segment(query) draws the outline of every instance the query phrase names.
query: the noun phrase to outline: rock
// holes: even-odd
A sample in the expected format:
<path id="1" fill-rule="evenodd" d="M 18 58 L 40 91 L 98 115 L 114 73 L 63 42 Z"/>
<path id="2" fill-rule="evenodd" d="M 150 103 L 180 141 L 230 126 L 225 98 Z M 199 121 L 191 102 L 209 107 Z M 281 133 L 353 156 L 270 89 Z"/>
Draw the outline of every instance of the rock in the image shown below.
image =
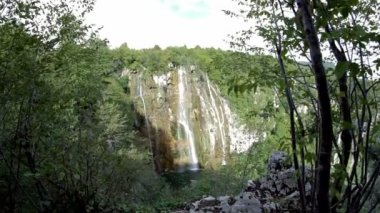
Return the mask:
<path id="1" fill-rule="evenodd" d="M 248 180 L 247 183 L 247 187 L 255 187 L 255 184 L 253 180 Z"/>
<path id="2" fill-rule="evenodd" d="M 128 74 L 131 73 L 131 70 L 127 69 L 123 69 L 125 70 L 122 70 L 120 77 L 121 76 L 122 77 L 130 75 Z M 132 73 L 133 73 L 133 72 L 132 71 Z"/>
<path id="3" fill-rule="evenodd" d="M 269 203 L 265 203 L 263 206 L 263 211 L 266 212 L 276 212 L 278 209 L 278 205 L 276 203 L 272 202 L 267 202 Z"/>
<path id="4" fill-rule="evenodd" d="M 233 205 L 236 201 L 237 200 L 233 197 L 230 197 L 228 200 L 228 204 L 231 205 Z"/>
<path id="5" fill-rule="evenodd" d="M 208 197 L 201 199 L 199 203 L 198 208 L 202 209 L 202 208 L 216 205 L 220 203 L 220 202 L 213 197 L 212 196 L 208 196 Z"/>
<path id="6" fill-rule="evenodd" d="M 247 199 L 243 198 L 236 201 L 231 207 L 231 212 L 237 212 L 256 213 L 261 213 L 262 211 L 262 207 L 260 201 L 255 198 Z"/>
<path id="7" fill-rule="evenodd" d="M 195 207 L 192 203 L 188 203 L 186 204 L 184 209 L 188 211 L 191 209 L 194 209 Z"/>
<path id="8" fill-rule="evenodd" d="M 311 193 L 312 186 L 311 186 L 310 182 L 307 182 L 305 185 L 305 191 L 307 196 L 309 196 Z"/>
<path id="9" fill-rule="evenodd" d="M 217 200 L 221 203 L 219 204 L 224 204 L 231 205 L 234 203 L 230 204 L 229 200 L 232 198 L 229 196 L 219 196 L 218 198 L 217 196 Z"/>
<path id="10" fill-rule="evenodd" d="M 285 152 L 280 151 L 276 151 L 275 153 L 274 151 L 270 157 L 268 164 L 268 171 L 275 171 L 289 168 L 292 166 L 287 164 L 286 163 L 286 158 L 287 156 Z"/>
<path id="11" fill-rule="evenodd" d="M 224 204 L 224 203 L 220 205 L 217 209 L 218 212 L 227 213 L 232 212 L 231 210 L 231 206 L 227 204 Z"/>
<path id="12" fill-rule="evenodd" d="M 300 212 L 300 194 L 298 190 L 296 171 L 293 167 L 287 165 L 285 160 L 287 157 L 284 152 L 274 152 L 271 156 L 268 162 L 268 174 L 259 180 L 249 180 L 244 190 L 239 195 L 234 197 L 228 196 L 220 196 L 216 198 L 209 196 L 204 196 L 201 200 L 194 202 L 191 206 L 190 212 L 223 212 L 227 213 L 244 212 L 250 212 L 254 213 L 259 212 L 277 212 L 285 210 L 288 212 Z M 312 174 L 311 169 L 305 167 L 305 184 L 306 198 L 308 203 L 311 203 L 310 197 L 312 185 L 310 181 Z"/>

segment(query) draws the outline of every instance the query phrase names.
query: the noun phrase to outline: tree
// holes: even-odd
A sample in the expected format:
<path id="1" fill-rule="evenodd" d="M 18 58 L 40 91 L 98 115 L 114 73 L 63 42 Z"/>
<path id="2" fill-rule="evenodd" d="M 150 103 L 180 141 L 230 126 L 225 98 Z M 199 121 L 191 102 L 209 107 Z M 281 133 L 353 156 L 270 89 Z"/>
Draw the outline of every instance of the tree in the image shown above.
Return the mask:
<path id="1" fill-rule="evenodd" d="M 2 107 L 0 111 L 1 124 L 0 129 L 0 201 L 3 211 L 12 212 L 26 211 L 43 212 L 72 210 L 84 212 L 89 209 L 116 208 L 115 199 L 126 199 L 123 195 L 126 190 L 122 188 L 120 183 L 128 187 L 126 162 L 129 157 L 122 156 L 119 151 L 130 145 L 132 135 L 129 123 L 134 118 L 125 116 L 123 110 L 132 108 L 111 99 L 104 91 L 109 91 L 104 79 L 110 70 L 114 69 L 109 50 L 105 42 L 96 38 L 96 34 L 90 26 L 84 25 L 83 16 L 93 7 L 93 1 L 28 1 L 19 0 L 0 3 L 0 82 L 0 103 Z M 109 182 L 110 177 L 115 178 Z"/>
<path id="2" fill-rule="evenodd" d="M 297 0 L 297 5 L 302 15 L 303 27 L 308 46 L 310 50 L 310 55 L 312 67 L 314 72 L 316 85 L 318 94 L 320 121 L 320 147 L 318 151 L 318 164 L 317 179 L 315 180 L 317 183 L 317 204 L 319 212 L 329 212 L 330 210 L 329 192 L 330 180 L 330 175 L 332 148 L 333 132 L 330 100 L 327 81 L 323 64 L 319 41 L 310 10 L 309 11 L 309 6 L 305 0 Z"/>
<path id="3" fill-rule="evenodd" d="M 315 77 L 314 86 L 305 75 L 304 69 L 300 69 L 295 73 L 287 72 L 288 78 L 294 80 L 299 84 L 306 86 L 299 90 L 295 90 L 295 94 L 304 93 L 311 102 L 318 101 L 318 112 L 315 121 L 319 123 L 319 134 L 313 139 L 316 143 L 316 158 L 317 162 L 315 183 L 317 194 L 317 208 L 319 212 L 330 212 L 330 198 L 332 203 L 331 210 L 335 212 L 345 204 L 347 212 L 351 204 L 356 207 L 351 211 L 358 211 L 363 208 L 376 180 L 378 160 L 374 159 L 374 165 L 372 173 L 368 174 L 368 169 L 371 161 L 368 157 L 368 151 L 376 144 L 369 138 L 377 134 L 373 120 L 376 116 L 371 112 L 377 110 L 378 100 L 375 96 L 369 97 L 367 92 L 375 89 L 377 82 L 370 78 L 378 61 L 374 56 L 379 48 L 375 41 L 379 36 L 379 31 L 375 24 L 378 18 L 379 12 L 371 8 L 379 8 L 379 4 L 375 1 L 307 1 L 303 0 L 291 1 L 238 1 L 246 7 L 237 13 L 226 11 L 229 16 L 258 20 L 250 29 L 244 30 L 236 37 L 232 37 L 232 43 L 246 50 L 256 52 L 261 49 L 250 46 L 249 40 L 253 34 L 263 37 L 270 48 L 275 39 L 285 50 L 278 54 L 279 47 L 263 51 L 276 54 L 277 58 L 286 58 L 297 60 L 296 57 L 302 56 L 308 59 Z M 337 62 L 335 69 L 336 81 L 331 75 L 323 63 L 330 59 Z M 331 157 L 335 152 L 342 163 L 338 165 L 331 162 Z M 308 148 L 300 144 L 301 164 L 305 160 L 302 151 Z M 342 143 L 341 148 L 336 142 L 336 138 L 340 135 Z M 339 103 L 340 112 L 335 111 L 335 103 Z M 329 186 L 331 177 L 334 179 L 334 185 Z M 359 104 L 358 99 L 364 99 L 366 103 Z M 355 115 L 356 127 L 353 123 L 352 115 Z M 365 128 L 368 132 L 363 129 L 363 123 L 369 124 Z M 338 94 L 333 90 L 338 84 Z M 359 159 L 363 160 L 358 171 Z M 298 125 L 299 131 L 303 130 L 302 125 Z M 328 56 L 322 59 L 322 52 Z M 279 59 L 279 69 L 283 70 Z M 361 174 L 358 182 L 357 176 L 358 172 Z M 368 47 L 363 54 L 364 46 Z M 326 47 L 331 49 L 330 55 Z M 338 132 L 335 137 L 333 130 Z M 282 86 L 280 80 L 277 86 Z M 329 170 L 333 166 L 331 175 Z M 257 82 L 262 85 L 266 82 Z M 367 138 L 362 137 L 364 132 Z M 308 160 L 309 165 L 314 163 Z M 367 179 L 368 175 L 374 178 Z M 352 164 L 348 166 L 351 158 Z M 372 104 L 368 104 L 369 98 Z"/>

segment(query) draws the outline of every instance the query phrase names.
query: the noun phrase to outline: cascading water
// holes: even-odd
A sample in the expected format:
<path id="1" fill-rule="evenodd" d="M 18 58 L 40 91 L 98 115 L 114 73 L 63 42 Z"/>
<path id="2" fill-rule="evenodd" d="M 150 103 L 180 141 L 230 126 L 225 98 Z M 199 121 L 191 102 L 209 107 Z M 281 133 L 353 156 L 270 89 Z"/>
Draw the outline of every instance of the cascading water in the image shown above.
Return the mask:
<path id="1" fill-rule="evenodd" d="M 142 74 L 144 73 L 141 73 L 138 78 L 137 85 L 137 93 L 140 98 L 141 98 L 143 105 L 144 114 L 146 129 L 147 127 L 148 138 L 151 145 L 152 147 L 152 140 L 151 136 L 149 120 L 148 119 L 148 115 L 147 113 L 145 101 L 143 91 L 142 78 Z"/>
<path id="2" fill-rule="evenodd" d="M 216 133 L 214 125 L 215 118 L 215 114 L 209 101 L 209 98 L 207 98 L 207 93 L 203 88 L 201 92 L 201 89 L 197 87 L 196 90 L 198 95 L 200 99 L 201 106 L 203 117 L 204 115 L 205 130 L 208 134 L 209 144 L 210 148 L 210 156 L 214 158 L 215 157 L 216 137 Z"/>
<path id="3" fill-rule="evenodd" d="M 228 124 L 229 139 L 230 147 L 230 152 L 241 153 L 246 151 L 250 148 L 253 143 L 258 142 L 260 136 L 255 133 L 250 132 L 248 128 L 244 125 L 239 124 L 238 121 L 237 116 L 231 112 L 231 110 L 227 101 L 223 99 L 223 106 L 224 112 L 226 116 Z M 264 139 L 266 134 L 264 131 L 263 135 Z"/>
<path id="4" fill-rule="evenodd" d="M 191 126 L 191 123 L 189 119 L 189 111 L 188 107 L 190 103 L 188 101 L 188 96 L 189 92 L 187 83 L 186 70 L 181 67 L 178 71 L 178 121 L 178 126 L 177 130 L 178 138 L 184 137 L 184 138 L 189 144 L 189 149 L 188 149 L 191 159 L 191 163 L 190 170 L 198 170 L 199 166 L 198 157 L 196 152 L 194 136 Z M 185 134 L 183 136 L 180 131 L 183 130 Z"/>
<path id="5" fill-rule="evenodd" d="M 214 113 L 214 117 L 217 119 L 215 123 L 215 124 L 218 128 L 220 135 L 220 139 L 222 143 L 222 165 L 226 165 L 226 144 L 225 139 L 226 137 L 224 129 L 224 116 L 223 111 L 222 107 L 221 109 L 222 103 L 219 104 L 219 108 L 216 103 L 215 97 L 219 96 L 220 97 L 213 86 L 211 85 L 209 80 L 206 76 L 208 90 L 209 92 L 212 107 L 211 108 Z"/>
<path id="6" fill-rule="evenodd" d="M 142 81 L 142 73 L 130 73 L 131 80 L 130 82 L 136 89 L 131 93 L 140 100 L 141 99 L 138 110 L 145 116 L 145 120 L 147 132 L 144 133 L 149 137 L 157 171 L 180 170 L 199 170 L 199 166 L 214 168 L 218 166 L 227 164 L 228 154 L 232 152 L 240 153 L 248 150 L 251 145 L 258 140 L 258 135 L 249 131 L 244 125 L 239 124 L 237 117 L 231 110 L 227 101 L 222 96 L 216 85 L 213 84 L 206 74 L 195 72 L 193 68 L 191 73 L 183 67 L 179 67 L 176 71 L 172 71 L 158 75 L 147 75 L 145 81 Z"/>

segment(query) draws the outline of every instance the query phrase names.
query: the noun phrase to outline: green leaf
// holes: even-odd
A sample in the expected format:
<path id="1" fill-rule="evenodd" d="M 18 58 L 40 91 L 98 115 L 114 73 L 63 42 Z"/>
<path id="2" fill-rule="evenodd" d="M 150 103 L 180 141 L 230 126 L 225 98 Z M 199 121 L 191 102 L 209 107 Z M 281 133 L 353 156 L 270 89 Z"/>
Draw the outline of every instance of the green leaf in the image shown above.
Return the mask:
<path id="1" fill-rule="evenodd" d="M 344 7 L 340 9 L 341 15 L 342 13 L 343 18 L 347 18 L 349 14 L 351 11 L 351 7 Z"/>
<path id="2" fill-rule="evenodd" d="M 288 51 L 286 49 L 282 51 L 281 54 L 282 57 L 285 57 Z"/>
<path id="3" fill-rule="evenodd" d="M 305 154 L 305 158 L 306 162 L 310 163 L 314 162 L 314 158 L 315 156 L 313 153 L 309 152 L 308 152 Z"/>
<path id="4" fill-rule="evenodd" d="M 353 124 L 350 122 L 346 122 L 344 120 L 341 124 L 341 127 L 344 129 L 352 129 L 353 128 Z"/>
<path id="5" fill-rule="evenodd" d="M 25 177 L 34 177 L 35 175 L 31 172 L 26 172 L 22 175 Z"/>
<path id="6" fill-rule="evenodd" d="M 350 0 L 349 3 L 350 6 L 354 6 L 358 4 L 359 2 L 359 0 Z"/>
<path id="7" fill-rule="evenodd" d="M 348 67 L 350 71 L 350 75 L 353 76 L 357 76 L 359 74 L 360 70 L 360 68 L 358 64 L 356 63 L 350 63 Z"/>
<path id="8" fill-rule="evenodd" d="M 338 63 L 335 68 L 335 74 L 337 78 L 338 79 L 339 79 L 348 71 L 349 63 L 350 62 L 338 62 Z"/>

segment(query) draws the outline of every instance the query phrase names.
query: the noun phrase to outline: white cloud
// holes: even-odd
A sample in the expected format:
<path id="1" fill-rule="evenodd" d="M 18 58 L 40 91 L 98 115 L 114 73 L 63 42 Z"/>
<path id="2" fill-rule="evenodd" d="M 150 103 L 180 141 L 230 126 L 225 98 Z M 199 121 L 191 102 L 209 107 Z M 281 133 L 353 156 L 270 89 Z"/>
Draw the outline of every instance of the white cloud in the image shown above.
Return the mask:
<path id="1" fill-rule="evenodd" d="M 103 28 L 100 33 L 101 36 L 108 39 L 112 47 L 116 47 L 125 42 L 132 48 L 150 48 L 157 44 L 162 47 L 173 46 L 181 46 L 185 45 L 191 47 L 198 45 L 205 47 L 212 47 L 228 49 L 228 44 L 222 40 L 227 39 L 227 35 L 235 32 L 243 27 L 244 23 L 240 20 L 233 19 L 223 14 L 222 9 L 229 9 L 237 3 L 230 0 L 97 0 L 94 10 L 87 18 L 87 21 Z"/>

